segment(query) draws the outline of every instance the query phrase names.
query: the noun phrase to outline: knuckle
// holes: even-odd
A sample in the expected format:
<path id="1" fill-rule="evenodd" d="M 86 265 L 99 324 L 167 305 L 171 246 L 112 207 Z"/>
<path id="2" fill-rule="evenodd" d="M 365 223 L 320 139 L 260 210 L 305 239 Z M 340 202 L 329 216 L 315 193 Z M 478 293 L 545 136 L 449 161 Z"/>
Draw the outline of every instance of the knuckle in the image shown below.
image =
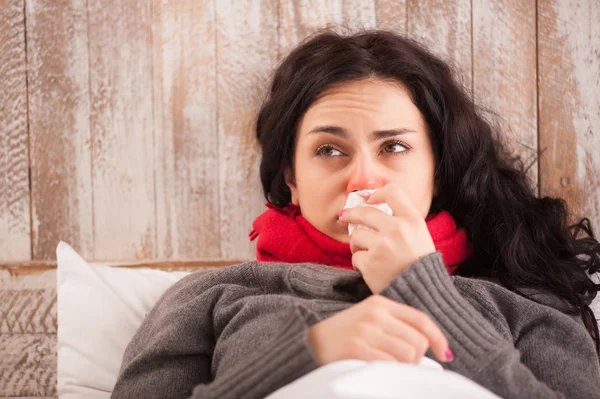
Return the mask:
<path id="1" fill-rule="evenodd" d="M 421 216 L 415 213 L 409 213 L 411 214 L 407 215 L 405 219 L 406 223 L 410 225 L 413 229 L 419 227 L 423 222 L 423 220 Z"/>
<path id="2" fill-rule="evenodd" d="M 364 338 L 369 336 L 370 332 L 370 329 L 367 324 L 361 323 L 355 326 L 353 334 L 355 338 L 360 339 Z"/>
<path id="3" fill-rule="evenodd" d="M 383 322 L 385 319 L 386 314 L 385 310 L 379 307 L 372 309 L 367 315 L 369 321 L 376 324 Z"/>
<path id="4" fill-rule="evenodd" d="M 394 240 L 388 237 L 384 237 L 386 238 L 380 240 L 376 245 L 376 249 L 381 250 L 388 252 L 394 248 L 397 244 L 396 240 Z"/>
<path id="5" fill-rule="evenodd" d="M 402 361 L 409 363 L 414 363 L 416 358 L 417 354 L 416 350 L 411 346 L 408 347 L 403 350 L 404 354 Z"/>
<path id="6" fill-rule="evenodd" d="M 403 313 L 406 311 L 408 311 L 410 315 L 410 313 L 414 308 L 411 307 L 405 304 L 398 302 L 392 301 L 391 303 L 394 308 L 399 312 L 402 311 Z"/>
<path id="7" fill-rule="evenodd" d="M 367 299 L 367 301 L 369 306 L 375 308 L 377 308 L 385 305 L 385 298 L 380 295 L 376 294 L 371 296 Z"/>
<path id="8" fill-rule="evenodd" d="M 419 311 L 415 316 L 415 321 L 418 325 L 424 329 L 429 330 L 430 330 L 433 323 L 431 319 L 428 315 L 424 313 Z"/>
<path id="9" fill-rule="evenodd" d="M 430 335 L 432 340 L 435 341 L 442 341 L 446 339 L 444 334 L 432 321 L 432 326 L 430 330 Z"/>
<path id="10" fill-rule="evenodd" d="M 395 236 L 403 236 L 405 230 L 404 225 L 402 221 L 398 219 L 396 219 L 391 228 L 392 232 Z"/>
<path id="11" fill-rule="evenodd" d="M 430 321 L 430 324 L 424 328 L 424 330 L 432 343 L 439 343 L 445 340 L 445 337 L 443 333 L 433 322 L 434 321 Z"/>
<path id="12" fill-rule="evenodd" d="M 429 342 L 426 338 L 422 336 L 418 338 L 416 344 L 415 342 L 415 347 L 418 354 L 422 355 L 425 354 L 429 346 Z"/>
<path id="13" fill-rule="evenodd" d="M 356 337 L 354 337 L 349 339 L 345 347 L 346 348 L 345 355 L 346 353 L 346 358 L 348 357 L 352 357 L 356 358 L 360 357 L 363 352 L 364 345 L 362 342 L 362 340 Z"/>

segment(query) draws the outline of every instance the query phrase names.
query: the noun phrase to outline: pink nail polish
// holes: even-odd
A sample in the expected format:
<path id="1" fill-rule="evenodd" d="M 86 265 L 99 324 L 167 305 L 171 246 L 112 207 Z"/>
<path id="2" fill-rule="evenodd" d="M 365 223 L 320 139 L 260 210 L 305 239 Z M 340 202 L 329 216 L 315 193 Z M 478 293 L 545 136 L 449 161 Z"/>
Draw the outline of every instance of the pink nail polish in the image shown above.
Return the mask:
<path id="1" fill-rule="evenodd" d="M 452 361 L 453 359 L 453 353 L 451 349 L 449 348 L 447 348 L 444 354 L 445 357 L 448 362 Z"/>
<path id="2" fill-rule="evenodd" d="M 343 209 L 339 212 L 338 217 L 342 217 L 342 216 L 345 212 L 347 210 Z"/>

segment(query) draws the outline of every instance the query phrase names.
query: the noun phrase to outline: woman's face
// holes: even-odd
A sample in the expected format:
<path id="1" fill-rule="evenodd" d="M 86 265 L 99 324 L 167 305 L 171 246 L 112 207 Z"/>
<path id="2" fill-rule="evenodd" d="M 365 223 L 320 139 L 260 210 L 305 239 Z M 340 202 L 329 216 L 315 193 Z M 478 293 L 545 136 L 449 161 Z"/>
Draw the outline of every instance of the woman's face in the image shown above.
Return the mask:
<path id="1" fill-rule="evenodd" d="M 423 117 L 402 85 L 373 79 L 367 79 L 343 84 L 325 91 L 310 107 L 300 121 L 297 134 L 294 165 L 295 177 L 287 170 L 286 182 L 292 192 L 292 202 L 300 207 L 303 215 L 314 227 L 330 237 L 342 242 L 349 242 L 346 224 L 338 220 L 338 214 L 343 207 L 350 192 L 368 189 L 378 189 L 389 183 L 396 183 L 405 190 L 407 195 L 423 217 L 427 217 L 435 191 L 434 172 L 435 164 L 432 146 Z"/>

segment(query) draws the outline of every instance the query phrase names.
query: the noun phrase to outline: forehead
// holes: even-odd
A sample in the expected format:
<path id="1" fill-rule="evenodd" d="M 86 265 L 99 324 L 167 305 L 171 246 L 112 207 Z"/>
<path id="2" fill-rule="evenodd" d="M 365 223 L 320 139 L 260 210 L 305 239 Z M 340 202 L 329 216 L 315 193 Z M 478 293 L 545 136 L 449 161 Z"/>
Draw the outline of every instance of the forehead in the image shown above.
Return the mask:
<path id="1" fill-rule="evenodd" d="M 403 102 L 407 101 L 412 102 L 407 89 L 400 82 L 386 81 L 373 78 L 342 83 L 329 88 L 323 91 L 312 104 L 311 108 L 315 107 L 346 102 L 360 104 L 374 108 L 379 108 L 393 102 Z"/>
<path id="2" fill-rule="evenodd" d="M 301 131 L 311 128 L 311 124 L 332 123 L 356 123 L 358 119 L 371 121 L 381 127 L 389 128 L 408 127 L 398 125 L 410 125 L 414 127 L 422 125 L 422 119 L 418 108 L 414 105 L 406 88 L 401 83 L 376 79 L 367 79 L 340 84 L 323 91 L 305 113 L 300 123 Z"/>

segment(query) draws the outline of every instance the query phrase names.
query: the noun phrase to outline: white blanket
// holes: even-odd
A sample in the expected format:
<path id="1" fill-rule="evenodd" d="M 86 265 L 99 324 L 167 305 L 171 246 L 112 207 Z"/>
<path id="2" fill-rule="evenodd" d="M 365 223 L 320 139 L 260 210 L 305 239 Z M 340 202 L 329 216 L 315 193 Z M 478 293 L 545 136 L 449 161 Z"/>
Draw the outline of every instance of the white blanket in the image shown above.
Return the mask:
<path id="1" fill-rule="evenodd" d="M 397 362 L 366 362 L 358 360 L 348 360 L 336 362 L 319 368 L 282 388 L 267 397 L 269 399 L 329 398 L 334 399 L 382 399 L 386 398 L 419 399 L 500 399 L 495 394 L 459 374 L 449 371 L 444 371 L 438 363 L 428 358 L 424 358 L 420 365 L 413 365 Z"/>

